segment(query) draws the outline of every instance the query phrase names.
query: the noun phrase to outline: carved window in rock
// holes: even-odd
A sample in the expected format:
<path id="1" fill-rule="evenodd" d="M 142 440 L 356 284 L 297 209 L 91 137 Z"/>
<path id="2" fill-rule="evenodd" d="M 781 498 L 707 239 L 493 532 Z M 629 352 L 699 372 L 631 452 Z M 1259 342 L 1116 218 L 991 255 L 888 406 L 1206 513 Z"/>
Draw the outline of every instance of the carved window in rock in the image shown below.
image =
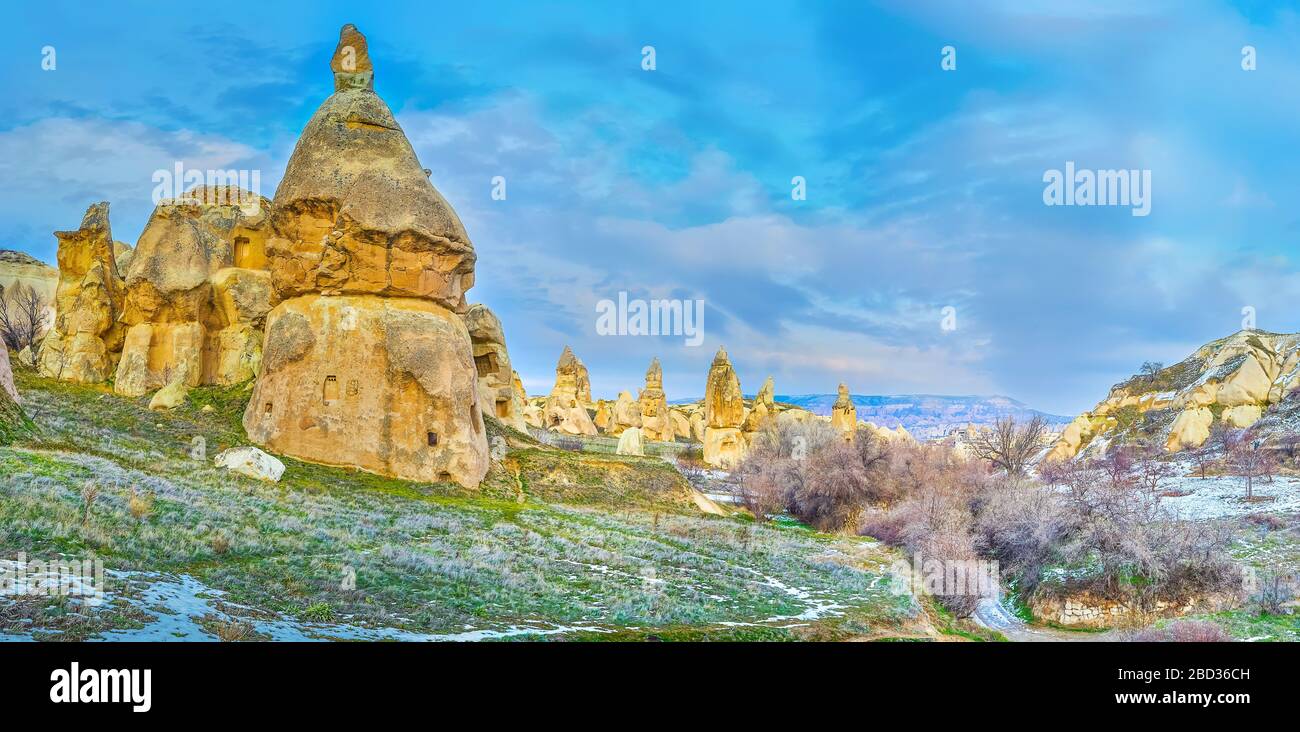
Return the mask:
<path id="1" fill-rule="evenodd" d="M 477 370 L 478 376 L 483 377 L 497 373 L 498 367 L 497 355 L 491 351 L 474 357 Z"/>
<path id="2" fill-rule="evenodd" d="M 323 401 L 327 404 L 339 400 L 339 389 L 337 376 L 333 375 L 329 375 L 325 377 L 323 388 Z"/>
<path id="3" fill-rule="evenodd" d="M 436 447 L 438 444 L 438 434 L 432 431 L 427 431 L 426 437 L 427 445 L 431 447 Z"/>
<path id="4" fill-rule="evenodd" d="M 237 237 L 234 239 L 233 252 L 233 263 L 235 267 L 245 267 L 251 255 L 250 240 L 246 237 Z"/>
<path id="5" fill-rule="evenodd" d="M 510 408 L 510 399 L 498 399 L 495 403 L 496 417 L 505 418 L 509 416 Z"/>

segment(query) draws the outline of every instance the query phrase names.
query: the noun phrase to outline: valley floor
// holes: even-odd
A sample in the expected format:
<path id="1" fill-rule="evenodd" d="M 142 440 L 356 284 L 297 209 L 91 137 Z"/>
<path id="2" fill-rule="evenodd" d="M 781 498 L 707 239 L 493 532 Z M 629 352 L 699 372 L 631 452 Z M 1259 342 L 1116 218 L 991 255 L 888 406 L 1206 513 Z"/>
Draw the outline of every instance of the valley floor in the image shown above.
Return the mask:
<path id="1" fill-rule="evenodd" d="M 103 388 L 56 384 L 19 373 L 26 411 L 42 429 L 43 442 L 0 449 L 0 560 L 101 558 L 108 570 L 106 598 L 93 608 L 72 597 L 0 598 L 0 638 L 19 639 L 246 640 L 738 639 L 928 638 L 942 636 L 933 606 L 899 590 L 889 568 L 900 556 L 871 539 L 823 535 L 796 525 L 757 525 L 743 516 L 716 517 L 673 506 L 554 502 L 552 489 L 543 500 L 521 484 L 516 494 L 489 489 L 474 494 L 449 485 L 423 485 L 287 460 L 285 478 L 278 484 L 259 483 L 214 467 L 210 458 L 223 448 L 246 444 L 238 422 L 247 393 L 240 389 L 197 389 L 185 406 L 169 412 L 149 412 L 143 400 L 124 399 Z M 208 460 L 194 461 L 186 453 L 195 434 L 207 439 Z"/>

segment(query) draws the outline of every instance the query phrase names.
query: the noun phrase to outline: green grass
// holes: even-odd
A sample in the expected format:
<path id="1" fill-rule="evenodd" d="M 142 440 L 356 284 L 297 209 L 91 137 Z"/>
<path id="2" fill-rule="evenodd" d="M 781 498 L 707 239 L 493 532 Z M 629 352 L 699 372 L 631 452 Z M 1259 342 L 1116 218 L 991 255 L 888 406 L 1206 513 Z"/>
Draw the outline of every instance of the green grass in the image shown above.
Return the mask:
<path id="1" fill-rule="evenodd" d="M 105 388 L 55 383 L 20 371 L 19 384 L 44 440 L 0 448 L 0 557 L 97 556 L 112 570 L 136 573 L 114 602 L 69 621 L 0 603 L 0 631 L 87 638 L 111 628 L 139 628 L 153 611 L 128 601 L 163 579 L 191 576 L 210 589 L 226 618 L 209 612 L 195 622 L 209 634 L 241 639 L 267 638 L 266 621 L 285 621 L 329 635 L 334 625 L 433 634 L 525 627 L 579 626 L 563 637 L 576 639 L 769 640 L 911 637 L 925 633 L 926 618 L 911 596 L 892 593 L 889 568 L 898 554 L 868 539 L 819 534 L 801 526 L 701 515 L 677 471 L 664 460 L 572 453 L 540 447 L 519 433 L 502 431 L 514 447 L 477 492 L 446 484 L 415 483 L 285 458 L 285 477 L 276 485 L 253 481 L 214 467 L 210 457 L 225 448 L 247 444 L 239 422 L 249 393 L 242 387 L 194 389 L 185 405 L 169 412 L 149 412 L 146 399 L 123 399 Z M 131 492 L 153 494 L 154 508 L 142 521 L 130 516 Z M 206 437 L 209 460 L 192 461 L 186 453 L 194 435 Z M 812 607 L 835 605 L 834 610 L 800 620 Z M 87 511 L 82 489 L 89 485 L 98 492 Z"/>

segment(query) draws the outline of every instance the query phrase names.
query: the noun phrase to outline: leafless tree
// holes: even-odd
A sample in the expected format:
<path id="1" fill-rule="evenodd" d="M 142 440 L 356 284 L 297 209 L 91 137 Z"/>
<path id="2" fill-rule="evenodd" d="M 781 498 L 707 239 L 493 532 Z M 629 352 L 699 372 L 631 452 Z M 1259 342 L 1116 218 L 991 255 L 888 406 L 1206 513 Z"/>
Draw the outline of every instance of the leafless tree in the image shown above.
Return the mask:
<path id="1" fill-rule="evenodd" d="M 0 288 L 0 334 L 6 346 L 15 351 L 19 351 L 35 343 L 38 336 L 46 327 L 47 313 L 47 301 L 34 287 L 20 283 L 8 289 Z"/>
<path id="2" fill-rule="evenodd" d="M 1041 417 L 1036 416 L 1023 425 L 1018 425 L 1012 416 L 999 420 L 989 429 L 978 431 L 971 441 L 970 447 L 978 457 L 1005 471 L 1012 477 L 1024 476 L 1030 460 L 1042 449 L 1047 432 L 1047 425 Z"/>
<path id="3" fill-rule="evenodd" d="M 1133 447 L 1133 478 L 1137 485 L 1152 495 L 1157 495 L 1163 482 L 1173 476 L 1174 471 L 1169 462 L 1163 459 L 1163 452 L 1158 445 L 1152 442 Z"/>
<path id="4" fill-rule="evenodd" d="M 1148 361 L 1143 363 L 1140 369 L 1140 374 L 1149 380 L 1154 381 L 1160 371 L 1164 368 L 1163 364 L 1159 362 Z"/>
<path id="5" fill-rule="evenodd" d="M 1248 435 L 1244 435 L 1234 441 L 1229 452 L 1229 463 L 1234 473 L 1246 479 L 1246 500 L 1253 499 L 1253 484 L 1256 479 L 1271 477 L 1276 468 L 1273 458 L 1263 447 L 1262 439 Z"/>

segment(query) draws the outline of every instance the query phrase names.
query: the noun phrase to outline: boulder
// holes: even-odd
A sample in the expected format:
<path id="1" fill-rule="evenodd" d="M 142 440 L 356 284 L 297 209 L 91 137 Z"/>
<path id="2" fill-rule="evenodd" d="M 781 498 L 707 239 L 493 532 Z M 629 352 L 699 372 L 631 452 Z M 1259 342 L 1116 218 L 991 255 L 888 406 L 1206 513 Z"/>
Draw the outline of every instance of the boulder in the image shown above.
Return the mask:
<path id="1" fill-rule="evenodd" d="M 1244 404 L 1224 409 L 1220 418 L 1228 426 L 1234 428 L 1248 428 L 1260 419 L 1262 415 L 1262 408 L 1256 404 Z"/>
<path id="2" fill-rule="evenodd" d="M 599 399 L 596 404 L 596 412 L 593 418 L 593 422 L 599 431 L 604 432 L 608 432 L 613 424 L 613 413 L 610 401 L 603 399 Z"/>
<path id="3" fill-rule="evenodd" d="M 522 431 L 526 426 L 523 416 L 523 400 L 516 389 L 514 374 L 507 350 L 502 326 L 497 316 L 482 304 L 474 304 L 469 307 L 463 318 L 471 339 L 477 373 L 480 402 L 487 411 L 503 423 Z"/>
<path id="4" fill-rule="evenodd" d="M 324 464 L 342 465 L 416 481 L 454 481 L 470 488 L 478 485 L 488 469 L 488 452 L 469 335 L 462 320 L 451 311 L 431 301 L 406 298 L 307 295 L 281 302 L 269 315 L 261 373 L 244 416 L 244 425 L 251 440 L 276 452 Z"/>
<path id="5" fill-rule="evenodd" d="M 58 241 L 59 282 L 57 287 L 54 325 L 44 339 L 37 357 L 39 370 L 44 376 L 77 383 L 99 383 L 107 380 L 113 374 L 122 345 L 124 331 L 118 320 L 122 312 L 125 293 L 124 282 L 116 267 L 107 202 L 100 202 L 89 207 L 78 230 L 55 232 Z"/>
<path id="6" fill-rule="evenodd" d="M 674 429 L 674 437 L 680 437 L 691 438 L 692 430 L 689 418 L 686 414 L 676 409 L 671 409 L 670 414 Z"/>
<path id="7" fill-rule="evenodd" d="M 640 456 L 644 455 L 643 438 L 642 429 L 633 427 L 623 431 L 619 438 L 616 450 L 616 453 L 620 455 L 633 455 Z"/>
<path id="8" fill-rule="evenodd" d="M 159 410 L 172 409 L 183 404 L 188 395 L 190 388 L 182 378 L 168 384 L 156 392 L 147 407 L 152 410 Z"/>
<path id="9" fill-rule="evenodd" d="M 272 482 L 278 482 L 284 473 L 285 467 L 281 461 L 255 447 L 231 448 L 221 452 L 214 458 L 214 462 L 217 467 L 223 467 L 231 471 L 254 479 Z"/>
<path id="10" fill-rule="evenodd" d="M 706 427 L 703 443 L 703 452 L 705 463 L 726 470 L 733 470 L 738 466 L 745 456 L 747 444 L 740 428 L 728 428 Z"/>

